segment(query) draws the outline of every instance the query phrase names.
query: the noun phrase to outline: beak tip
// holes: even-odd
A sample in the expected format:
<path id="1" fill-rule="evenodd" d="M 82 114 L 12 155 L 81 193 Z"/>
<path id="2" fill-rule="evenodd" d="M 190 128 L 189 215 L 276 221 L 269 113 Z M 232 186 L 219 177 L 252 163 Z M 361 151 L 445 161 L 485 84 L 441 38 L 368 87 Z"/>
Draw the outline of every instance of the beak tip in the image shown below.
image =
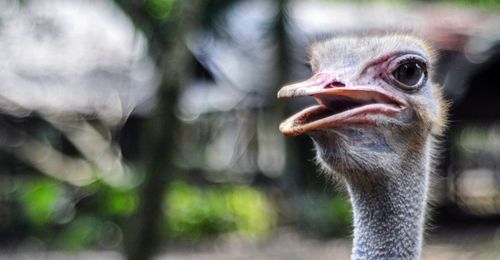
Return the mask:
<path id="1" fill-rule="evenodd" d="M 288 93 L 287 89 L 283 88 L 279 90 L 277 94 L 277 98 L 284 98 L 288 96 L 287 93 Z"/>
<path id="2" fill-rule="evenodd" d="M 281 122 L 279 126 L 279 131 L 280 131 L 282 135 L 289 137 L 291 136 L 295 136 L 301 134 L 298 130 L 293 127 L 290 120 L 284 120 L 286 121 Z"/>

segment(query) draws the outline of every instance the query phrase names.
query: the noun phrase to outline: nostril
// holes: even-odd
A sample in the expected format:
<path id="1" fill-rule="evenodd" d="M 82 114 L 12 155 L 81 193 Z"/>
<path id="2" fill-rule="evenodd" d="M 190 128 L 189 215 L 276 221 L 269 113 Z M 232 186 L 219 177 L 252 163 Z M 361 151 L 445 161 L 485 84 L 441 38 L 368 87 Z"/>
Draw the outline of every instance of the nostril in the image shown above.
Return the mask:
<path id="1" fill-rule="evenodd" d="M 332 88 L 345 87 L 345 84 L 341 82 L 337 81 L 334 81 L 328 84 L 323 88 L 327 89 Z"/>

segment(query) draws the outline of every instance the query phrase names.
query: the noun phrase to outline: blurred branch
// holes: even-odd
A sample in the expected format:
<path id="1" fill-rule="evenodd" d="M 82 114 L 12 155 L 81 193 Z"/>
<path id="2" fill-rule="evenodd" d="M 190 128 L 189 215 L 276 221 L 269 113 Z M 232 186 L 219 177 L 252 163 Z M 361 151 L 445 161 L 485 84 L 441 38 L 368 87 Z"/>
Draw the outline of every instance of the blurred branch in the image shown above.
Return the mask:
<path id="1" fill-rule="evenodd" d="M 53 148 L 50 144 L 44 143 L 32 138 L 25 137 L 22 143 L 10 150 L 18 157 L 28 163 L 39 171 L 51 177 L 77 186 L 81 186 L 89 184 L 97 179 L 93 165 L 82 159 L 78 158 L 74 158 L 67 156 Z"/>
<path id="2" fill-rule="evenodd" d="M 107 132 L 105 137 L 84 119 L 70 119 L 66 120 L 60 117 L 52 117 L 46 116 L 43 118 L 64 134 L 65 136 L 83 156 L 87 160 L 98 170 L 98 177 L 103 179 L 105 183 L 115 186 L 126 186 L 130 184 L 131 176 L 127 176 L 126 166 L 122 160 L 121 151 L 119 147 L 113 146 L 110 137 L 109 128 L 105 128 Z"/>
<path id="3" fill-rule="evenodd" d="M 120 147 L 113 148 L 110 140 L 106 138 L 100 133 L 83 118 L 76 115 L 67 117 L 58 115 L 46 115 L 39 113 L 40 118 L 49 123 L 63 134 L 79 151 L 84 156 L 81 158 L 74 158 L 63 153 L 57 150 L 49 143 L 42 142 L 28 135 L 24 130 L 16 128 L 14 125 L 2 120 L 4 138 L 5 142 L 1 146 L 42 173 L 59 180 L 78 186 L 88 185 L 99 178 L 103 178 L 105 182 L 114 186 L 119 185 L 125 185 L 129 179 L 125 179 L 125 166 L 122 161 Z M 0 95 L 1 108 L 11 114 L 18 115 L 21 117 L 29 115 L 32 111 L 24 107 L 17 102 L 4 96 Z"/>
<path id="4" fill-rule="evenodd" d="M 4 120 L 1 120 L 2 129 L 1 134 L 2 143 L 1 147 L 27 163 L 42 173 L 58 180 L 63 181 L 78 186 L 87 185 L 96 179 L 94 165 L 81 158 L 74 158 L 66 155 L 53 148 L 50 144 L 42 142 L 30 136 L 24 131 L 15 127 Z"/>
<path id="5" fill-rule="evenodd" d="M 2 134 L 5 141 L 1 145 L 5 150 L 15 155 L 42 173 L 59 180 L 78 186 L 88 185 L 99 178 L 103 178 L 106 183 L 113 185 L 121 185 L 126 184 L 125 173 L 125 167 L 121 159 L 121 153 L 119 149 L 113 149 L 111 142 L 104 137 L 83 118 L 76 118 L 60 116 L 39 114 L 42 119 L 49 123 L 62 133 L 82 154 L 83 158 L 76 158 L 66 155 L 53 147 L 50 143 L 42 142 L 31 136 L 22 129 L 17 128 L 12 124 L 4 120 L 1 121 L 3 128 Z M 18 103 L 4 96 L 0 96 L 0 100 L 2 104 L 2 108 L 10 113 L 22 117 L 28 115 L 33 112 Z"/>
<path id="6" fill-rule="evenodd" d="M 126 167 L 123 163 L 120 150 L 112 145 L 110 140 L 107 139 L 84 119 L 77 119 L 65 120 L 61 118 L 41 116 L 50 123 L 68 139 L 82 155 L 83 157 L 77 158 L 66 155 L 53 147 L 50 143 L 40 141 L 26 133 L 23 129 L 19 129 L 9 123 L 2 120 L 1 124 L 3 128 L 2 137 L 4 141 L 1 145 L 5 150 L 15 155 L 42 173 L 59 180 L 78 186 L 87 185 L 98 179 L 103 179 L 105 183 L 115 186 L 124 186 L 129 184 L 130 178 L 126 174 Z"/>
<path id="7" fill-rule="evenodd" d="M 291 55 L 292 51 L 292 41 L 287 32 L 287 27 L 289 22 L 288 9 L 289 0 L 277 0 L 278 9 L 278 13 L 275 20 L 273 29 L 277 45 L 277 58 L 278 62 L 277 66 L 278 76 L 278 80 L 275 91 L 275 94 L 280 87 L 287 83 L 291 71 L 290 64 L 292 64 L 292 59 Z M 285 173 L 282 179 L 283 190 L 287 193 L 291 195 L 299 194 L 298 189 L 300 189 L 303 184 L 301 178 L 303 172 L 304 162 L 310 161 L 306 156 L 305 158 L 306 153 L 299 153 L 296 151 L 307 151 L 309 148 L 300 149 L 296 146 L 301 145 L 295 140 L 288 139 L 285 139 L 286 152 Z M 273 111 L 280 111 L 275 114 L 283 119 L 287 109 L 284 100 L 276 100 L 270 104 L 273 104 L 277 107 Z M 282 119 L 274 119 L 274 122 L 278 122 Z M 274 94 L 271 98 L 275 98 Z"/>

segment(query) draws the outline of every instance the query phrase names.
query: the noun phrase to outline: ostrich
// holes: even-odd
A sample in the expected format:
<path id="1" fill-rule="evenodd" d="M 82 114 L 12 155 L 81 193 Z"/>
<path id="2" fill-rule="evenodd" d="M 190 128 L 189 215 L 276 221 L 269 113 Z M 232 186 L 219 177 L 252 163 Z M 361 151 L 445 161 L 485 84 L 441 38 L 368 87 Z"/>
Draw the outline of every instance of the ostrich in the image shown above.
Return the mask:
<path id="1" fill-rule="evenodd" d="M 421 252 L 429 179 L 437 144 L 436 139 L 444 131 L 446 118 L 447 104 L 440 89 L 429 80 L 435 55 L 433 49 L 421 39 L 406 35 L 388 35 L 372 37 L 341 37 L 314 44 L 310 49 L 311 63 L 314 75 L 306 81 L 286 86 L 279 90 L 278 99 L 301 96 L 312 96 L 318 104 L 301 111 L 280 123 L 280 130 L 284 135 L 291 136 L 307 133 L 313 139 L 319 166 L 345 184 L 353 207 L 354 231 L 352 259 L 419 259 Z"/>

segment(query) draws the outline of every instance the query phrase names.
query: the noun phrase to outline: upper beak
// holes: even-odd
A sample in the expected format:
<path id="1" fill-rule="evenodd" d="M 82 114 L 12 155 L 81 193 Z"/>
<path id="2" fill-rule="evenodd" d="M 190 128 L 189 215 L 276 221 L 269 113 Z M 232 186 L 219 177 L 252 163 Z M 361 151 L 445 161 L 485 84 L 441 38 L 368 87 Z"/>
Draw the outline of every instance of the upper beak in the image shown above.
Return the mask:
<path id="1" fill-rule="evenodd" d="M 328 74 L 321 72 L 304 81 L 284 86 L 278 91 L 277 98 L 286 98 L 302 96 L 317 96 L 326 95 L 351 97 L 360 101 L 373 101 L 383 103 L 387 103 L 387 101 L 394 103 L 400 106 L 406 106 L 405 100 L 379 87 L 371 85 L 349 86 L 339 81 L 335 80 Z"/>
<path id="2" fill-rule="evenodd" d="M 308 108 L 294 115 L 280 124 L 280 131 L 286 135 L 298 135 L 309 131 L 351 123 L 370 124 L 375 124 L 376 122 L 366 116 L 369 114 L 378 114 L 393 115 L 402 111 L 406 106 L 405 100 L 379 86 L 373 85 L 358 85 L 346 84 L 334 79 L 332 75 L 328 73 L 321 72 L 304 81 L 285 86 L 278 91 L 277 98 L 286 98 L 300 96 L 314 96 L 320 105 Z M 345 106 L 346 100 L 352 104 Z"/>
<path id="3" fill-rule="evenodd" d="M 333 80 L 331 78 L 329 74 L 323 73 L 318 73 L 313 76 L 305 81 L 293 84 L 287 85 L 281 88 L 278 92 L 277 97 L 280 98 L 285 98 L 290 97 L 312 95 L 318 93 L 326 89 Z"/>

